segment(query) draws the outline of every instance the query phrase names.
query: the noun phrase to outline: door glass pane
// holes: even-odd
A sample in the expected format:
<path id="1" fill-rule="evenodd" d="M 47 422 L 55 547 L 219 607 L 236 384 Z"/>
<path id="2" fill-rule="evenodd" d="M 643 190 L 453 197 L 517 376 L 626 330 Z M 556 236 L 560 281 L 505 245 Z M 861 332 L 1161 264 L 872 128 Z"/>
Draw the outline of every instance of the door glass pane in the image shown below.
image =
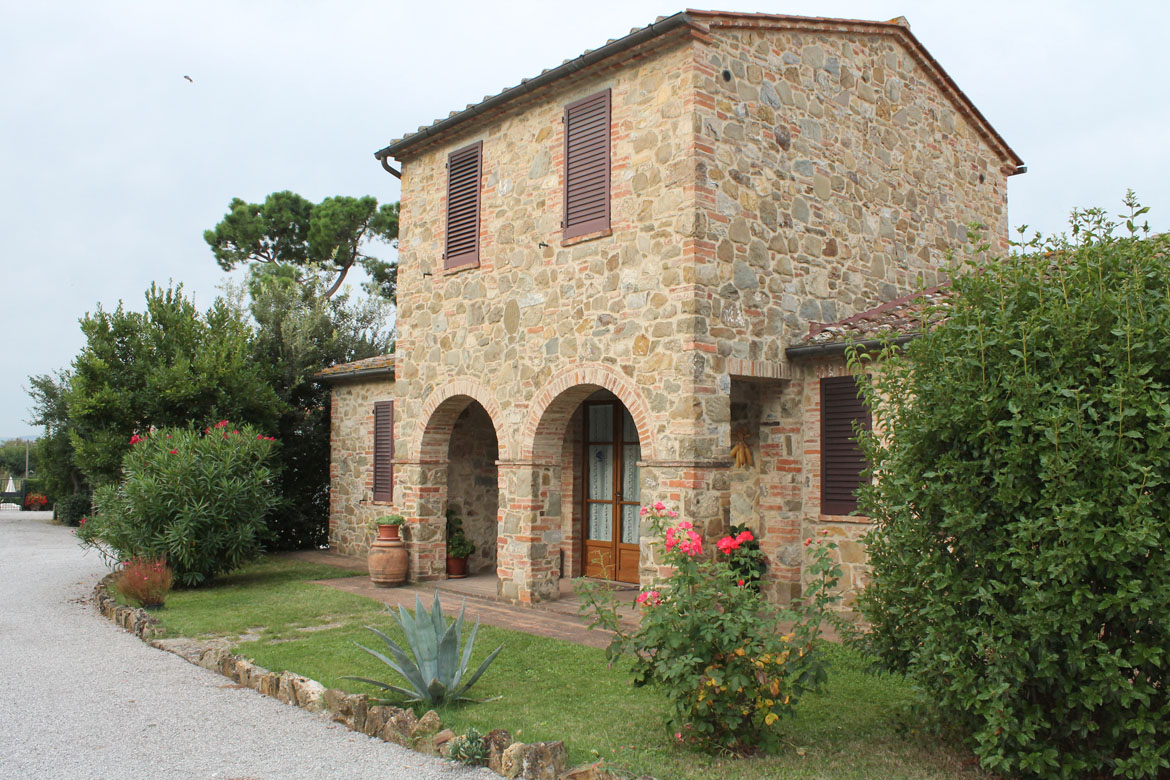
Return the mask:
<path id="1" fill-rule="evenodd" d="M 613 441 L 613 405 L 609 404 L 587 405 L 588 425 L 588 441 L 608 442 Z"/>
<path id="2" fill-rule="evenodd" d="M 588 449 L 588 460 L 587 497 L 592 500 L 613 500 L 613 480 L 612 445 L 590 445 Z"/>
<path id="3" fill-rule="evenodd" d="M 639 439 L 636 426 L 628 410 L 623 405 L 622 410 L 623 429 L 622 438 L 623 442 L 630 443 L 638 443 Z"/>
<path id="4" fill-rule="evenodd" d="M 640 536 L 640 507 L 635 505 L 623 505 L 621 508 L 622 524 L 621 533 L 621 542 L 625 544 L 638 544 Z"/>
<path id="5" fill-rule="evenodd" d="M 640 502 L 639 470 L 636 464 L 640 459 L 640 446 L 636 444 L 624 444 L 623 449 L 622 460 L 622 501 Z"/>
<path id="6" fill-rule="evenodd" d="M 600 541 L 612 541 L 612 504 L 588 504 L 588 539 Z"/>

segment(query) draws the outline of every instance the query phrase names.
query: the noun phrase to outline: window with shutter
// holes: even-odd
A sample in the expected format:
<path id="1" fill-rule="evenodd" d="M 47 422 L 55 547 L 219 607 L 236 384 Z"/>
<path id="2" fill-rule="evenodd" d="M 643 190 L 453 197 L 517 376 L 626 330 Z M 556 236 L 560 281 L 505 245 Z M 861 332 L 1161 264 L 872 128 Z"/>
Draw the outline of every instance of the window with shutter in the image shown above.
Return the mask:
<path id="1" fill-rule="evenodd" d="M 394 443 L 393 439 L 394 419 L 394 401 L 382 401 L 374 404 L 373 500 L 379 502 L 391 502 L 393 498 L 393 459 Z"/>
<path id="2" fill-rule="evenodd" d="M 563 238 L 567 239 L 610 229 L 610 128 L 611 120 L 609 89 L 567 105 L 564 112 L 565 135 L 564 211 Z"/>
<path id="3" fill-rule="evenodd" d="M 820 382 L 821 426 L 821 513 L 845 516 L 857 510 L 856 490 L 862 483 L 862 474 L 866 466 L 866 460 L 856 440 L 853 425 L 856 420 L 865 431 L 871 429 L 871 417 L 864 404 L 855 377 L 823 377 Z"/>
<path id="4" fill-rule="evenodd" d="M 482 141 L 450 153 L 448 160 L 447 211 L 444 258 L 444 269 L 479 265 L 480 197 L 482 173 Z"/>

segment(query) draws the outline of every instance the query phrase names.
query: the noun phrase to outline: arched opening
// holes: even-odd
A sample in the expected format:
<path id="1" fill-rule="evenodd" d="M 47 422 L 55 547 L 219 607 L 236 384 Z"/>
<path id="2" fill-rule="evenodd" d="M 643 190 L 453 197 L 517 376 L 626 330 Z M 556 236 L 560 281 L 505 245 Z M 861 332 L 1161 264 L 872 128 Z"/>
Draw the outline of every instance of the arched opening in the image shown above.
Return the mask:
<path id="1" fill-rule="evenodd" d="M 590 384 L 571 386 L 556 396 L 543 411 L 531 446 L 537 462 L 552 466 L 559 483 L 555 496 L 560 505 L 545 507 L 546 515 L 560 519 L 561 576 L 598 578 L 637 584 L 645 553 L 641 548 L 641 469 L 643 437 L 639 431 L 639 423 L 622 399 L 606 388 Z"/>
<path id="2" fill-rule="evenodd" d="M 447 501 L 445 515 L 457 519 L 466 538 L 475 548 L 468 561 L 468 574 L 496 573 L 497 566 L 498 514 L 499 487 L 496 463 L 499 451 L 496 433 L 489 414 L 478 402 L 472 401 L 462 411 L 455 421 L 451 431 L 447 461 Z"/>

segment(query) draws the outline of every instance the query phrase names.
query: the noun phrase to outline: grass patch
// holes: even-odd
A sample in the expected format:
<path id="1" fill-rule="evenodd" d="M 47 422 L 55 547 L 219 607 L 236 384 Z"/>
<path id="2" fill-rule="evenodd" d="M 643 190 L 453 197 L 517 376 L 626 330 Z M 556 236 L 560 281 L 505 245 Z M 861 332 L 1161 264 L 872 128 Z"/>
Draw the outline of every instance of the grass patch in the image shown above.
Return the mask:
<path id="1" fill-rule="evenodd" d="M 497 701 L 448 707 L 438 714 L 453 730 L 506 728 L 522 741 L 565 740 L 573 764 L 600 760 L 663 780 L 719 777 L 734 780 L 820 779 L 963 780 L 988 777 L 965 763 L 967 756 L 920 734 L 908 713 L 914 694 L 899 676 L 874 674 L 852 649 L 830 646 L 833 663 L 825 692 L 804 698 L 795 717 L 784 723 L 787 748 L 778 755 L 747 759 L 708 757 L 675 746 L 661 723 L 665 702 L 654 690 L 632 688 L 626 667 L 607 668 L 602 650 L 485 625 L 479 631 L 472 668 L 501 642 L 506 648 L 469 694 L 476 698 L 503 697 Z M 280 558 L 270 558 L 223 579 L 211 588 L 174 592 L 160 616 L 169 633 L 187 636 L 260 636 L 237 646 L 235 651 L 274 671 L 289 670 L 346 691 L 372 693 L 371 686 L 340 679 L 341 675 L 358 675 L 397 683 L 394 673 L 353 644 L 358 641 L 375 648 L 381 642 L 362 626 L 373 624 L 397 640 L 403 639 L 382 605 L 364 598 L 311 584 L 308 580 L 354 574 Z"/>

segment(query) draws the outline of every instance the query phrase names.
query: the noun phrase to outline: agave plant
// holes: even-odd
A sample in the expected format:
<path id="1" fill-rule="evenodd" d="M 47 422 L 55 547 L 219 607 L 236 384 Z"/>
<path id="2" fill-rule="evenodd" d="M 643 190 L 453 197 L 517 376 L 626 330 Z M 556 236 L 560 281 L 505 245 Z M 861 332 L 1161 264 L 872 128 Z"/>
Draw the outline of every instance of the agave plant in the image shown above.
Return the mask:
<path id="1" fill-rule="evenodd" d="M 435 705 L 453 701 L 475 701 L 465 695 L 502 650 L 502 644 L 489 655 L 470 677 L 466 676 L 479 625 L 478 618 L 460 654 L 465 606 L 465 600 L 457 618 L 447 625 L 436 591 L 432 610 L 428 613 L 417 595 L 414 615 L 400 605 L 397 614 L 389 607 L 391 614 L 404 632 L 413 657 L 381 631 L 371 627 L 365 627 L 383 640 L 391 657 L 358 643 L 358 647 L 380 660 L 404 678 L 409 688 L 361 677 L 348 676 L 344 678 L 368 683 L 405 698 L 405 702 Z"/>

